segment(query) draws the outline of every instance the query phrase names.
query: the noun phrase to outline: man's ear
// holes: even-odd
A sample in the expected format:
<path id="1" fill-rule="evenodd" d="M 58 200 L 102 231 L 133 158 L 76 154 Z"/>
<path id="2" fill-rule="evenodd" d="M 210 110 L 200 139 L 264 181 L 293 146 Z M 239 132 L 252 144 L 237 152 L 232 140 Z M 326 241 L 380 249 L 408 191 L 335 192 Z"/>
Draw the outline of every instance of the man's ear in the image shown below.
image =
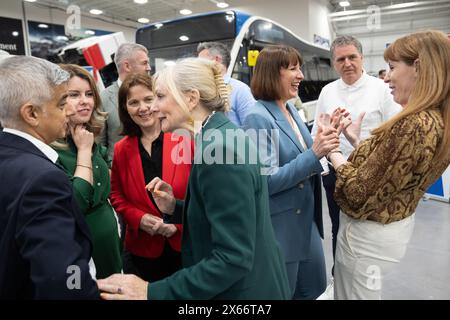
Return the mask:
<path id="1" fill-rule="evenodd" d="M 128 73 L 132 72 L 131 71 L 131 66 L 129 60 L 124 60 L 123 63 L 124 70 Z"/>
<path id="2" fill-rule="evenodd" d="M 186 93 L 187 103 L 189 110 L 192 111 L 199 103 L 200 98 L 200 94 L 198 90 L 197 89 L 193 89 Z"/>
<path id="3" fill-rule="evenodd" d="M 32 127 L 37 127 L 39 124 L 39 112 L 36 107 L 33 104 L 27 103 L 23 105 L 22 105 L 19 110 L 20 115 L 23 121 Z"/>

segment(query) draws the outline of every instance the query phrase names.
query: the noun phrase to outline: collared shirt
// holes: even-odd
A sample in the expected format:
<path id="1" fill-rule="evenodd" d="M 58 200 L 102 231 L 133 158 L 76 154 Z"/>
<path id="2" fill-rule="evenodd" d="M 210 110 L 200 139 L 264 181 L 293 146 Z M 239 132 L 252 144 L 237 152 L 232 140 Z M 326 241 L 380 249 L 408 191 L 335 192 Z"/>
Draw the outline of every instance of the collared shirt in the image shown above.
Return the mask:
<path id="1" fill-rule="evenodd" d="M 58 157 L 58 153 L 53 149 L 42 141 L 25 132 L 13 129 L 8 128 L 4 128 L 3 131 L 11 134 L 19 136 L 29 141 L 54 163 L 57 161 Z"/>
<path id="2" fill-rule="evenodd" d="M 244 121 L 246 116 L 250 113 L 252 108 L 256 102 L 253 96 L 249 87 L 244 83 L 225 74 L 224 79 L 224 83 L 231 86 L 230 101 L 230 111 L 226 114 L 230 121 L 239 127 L 241 127 Z"/>
<path id="3" fill-rule="evenodd" d="M 317 130 L 317 123 L 320 113 L 326 113 L 330 114 L 338 107 L 343 107 L 350 112 L 352 120 L 356 120 L 361 112 L 366 112 L 361 128 L 361 140 L 368 138 L 371 131 L 396 114 L 401 110 L 401 106 L 394 101 L 389 88 L 382 80 L 369 75 L 363 71 L 362 77 L 351 85 L 347 85 L 341 78 L 325 86 L 322 90 L 317 103 L 314 125 L 312 129 L 312 136 L 315 137 Z M 341 141 L 340 147 L 345 158 L 349 156 L 353 150 L 353 146 L 348 141 L 342 133 L 340 137 Z"/>
<path id="4" fill-rule="evenodd" d="M 151 150 L 151 156 L 147 151 L 143 145 L 140 138 L 138 139 L 139 151 L 145 180 L 146 184 L 153 180 L 156 177 L 162 177 L 162 169 L 163 147 L 163 141 L 164 135 L 162 131 L 158 138 L 152 143 Z M 149 197 L 155 206 L 155 208 L 158 208 L 151 193 L 152 192 L 148 192 Z"/>

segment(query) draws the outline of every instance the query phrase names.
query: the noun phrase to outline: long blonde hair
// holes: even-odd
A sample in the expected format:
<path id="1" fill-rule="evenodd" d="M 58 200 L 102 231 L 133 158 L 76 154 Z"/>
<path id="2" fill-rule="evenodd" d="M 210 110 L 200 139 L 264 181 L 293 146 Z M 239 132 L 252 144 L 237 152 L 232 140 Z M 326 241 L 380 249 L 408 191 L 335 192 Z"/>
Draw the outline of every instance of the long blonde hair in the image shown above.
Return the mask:
<path id="1" fill-rule="evenodd" d="M 385 61 L 402 61 L 408 65 L 412 66 L 417 59 L 417 80 L 406 107 L 398 114 L 371 132 L 377 134 L 387 133 L 395 123 L 408 116 L 428 109 L 437 108 L 441 111 L 444 122 L 444 133 L 441 142 L 434 159 L 440 161 L 450 156 L 450 40 L 443 32 L 431 30 L 411 34 L 398 39 L 387 48 L 384 54 Z"/>

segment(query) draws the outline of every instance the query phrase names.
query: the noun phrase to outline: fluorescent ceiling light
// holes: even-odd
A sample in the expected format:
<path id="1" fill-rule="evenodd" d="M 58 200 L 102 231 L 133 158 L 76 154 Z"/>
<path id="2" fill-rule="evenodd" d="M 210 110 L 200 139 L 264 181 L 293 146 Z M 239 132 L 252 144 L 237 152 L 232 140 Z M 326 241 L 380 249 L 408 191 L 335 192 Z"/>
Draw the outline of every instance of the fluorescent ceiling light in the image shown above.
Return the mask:
<path id="1" fill-rule="evenodd" d="M 24 0 L 27 2 L 36 2 L 36 0 Z"/>
<path id="2" fill-rule="evenodd" d="M 402 3 L 391 5 L 384 7 L 384 9 L 399 9 L 411 7 L 423 4 L 423 2 L 408 2 L 406 3 Z"/>
<path id="3" fill-rule="evenodd" d="M 179 37 L 180 40 L 184 42 L 189 40 L 189 37 L 185 36 L 187 35 L 183 35 Z"/>
<path id="4" fill-rule="evenodd" d="M 139 23 L 146 24 L 150 22 L 151 21 L 147 18 L 139 18 L 138 21 Z"/>
<path id="5" fill-rule="evenodd" d="M 223 9 L 224 8 L 230 7 L 229 6 L 229 4 L 225 2 L 219 2 L 215 4 L 217 5 L 216 6 Z"/>
<path id="6" fill-rule="evenodd" d="M 134 0 L 134 3 L 139 4 L 145 4 L 149 1 L 147 0 Z"/>
<path id="7" fill-rule="evenodd" d="M 99 15 L 103 13 L 103 11 L 101 10 L 95 9 L 91 9 L 89 12 L 94 15 Z"/>
<path id="8" fill-rule="evenodd" d="M 347 11 L 343 11 L 335 12 L 328 15 L 331 17 L 345 16 L 350 15 L 361 14 L 366 13 L 366 10 L 345 10 Z"/>
<path id="9" fill-rule="evenodd" d="M 341 7 L 346 7 L 350 6 L 350 2 L 348 1 L 340 1 L 339 4 Z"/>
<path id="10" fill-rule="evenodd" d="M 188 15 L 192 14 L 192 11 L 188 9 L 183 9 L 178 12 L 183 15 Z"/>
<path id="11" fill-rule="evenodd" d="M 19 32 L 18 31 L 14 31 L 13 30 L 12 35 L 15 37 L 19 36 Z"/>
<path id="12" fill-rule="evenodd" d="M 95 35 L 95 31 L 91 30 L 86 30 L 85 33 L 87 35 Z"/>
<path id="13" fill-rule="evenodd" d="M 38 27 L 41 28 L 46 29 L 50 27 L 46 24 L 39 24 Z"/>

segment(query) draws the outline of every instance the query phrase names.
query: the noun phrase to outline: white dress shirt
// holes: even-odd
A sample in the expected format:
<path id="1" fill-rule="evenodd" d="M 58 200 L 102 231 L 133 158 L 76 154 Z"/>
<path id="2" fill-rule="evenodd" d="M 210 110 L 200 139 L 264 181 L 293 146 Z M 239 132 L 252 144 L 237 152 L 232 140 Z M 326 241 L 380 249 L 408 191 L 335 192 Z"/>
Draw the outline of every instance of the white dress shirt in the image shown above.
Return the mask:
<path id="1" fill-rule="evenodd" d="M 371 130 L 377 127 L 403 109 L 400 105 L 394 102 L 388 86 L 382 80 L 363 72 L 361 78 L 351 85 L 347 85 L 341 78 L 326 85 L 322 90 L 317 103 L 314 124 L 312 130 L 312 136 L 315 137 L 317 130 L 317 123 L 320 113 L 326 113 L 330 114 L 338 107 L 343 107 L 350 112 L 352 120 L 356 120 L 360 113 L 364 111 L 366 112 L 361 128 L 361 140 L 368 138 Z M 345 159 L 349 156 L 354 149 L 342 133 L 339 140 L 341 140 L 340 147 Z"/>

